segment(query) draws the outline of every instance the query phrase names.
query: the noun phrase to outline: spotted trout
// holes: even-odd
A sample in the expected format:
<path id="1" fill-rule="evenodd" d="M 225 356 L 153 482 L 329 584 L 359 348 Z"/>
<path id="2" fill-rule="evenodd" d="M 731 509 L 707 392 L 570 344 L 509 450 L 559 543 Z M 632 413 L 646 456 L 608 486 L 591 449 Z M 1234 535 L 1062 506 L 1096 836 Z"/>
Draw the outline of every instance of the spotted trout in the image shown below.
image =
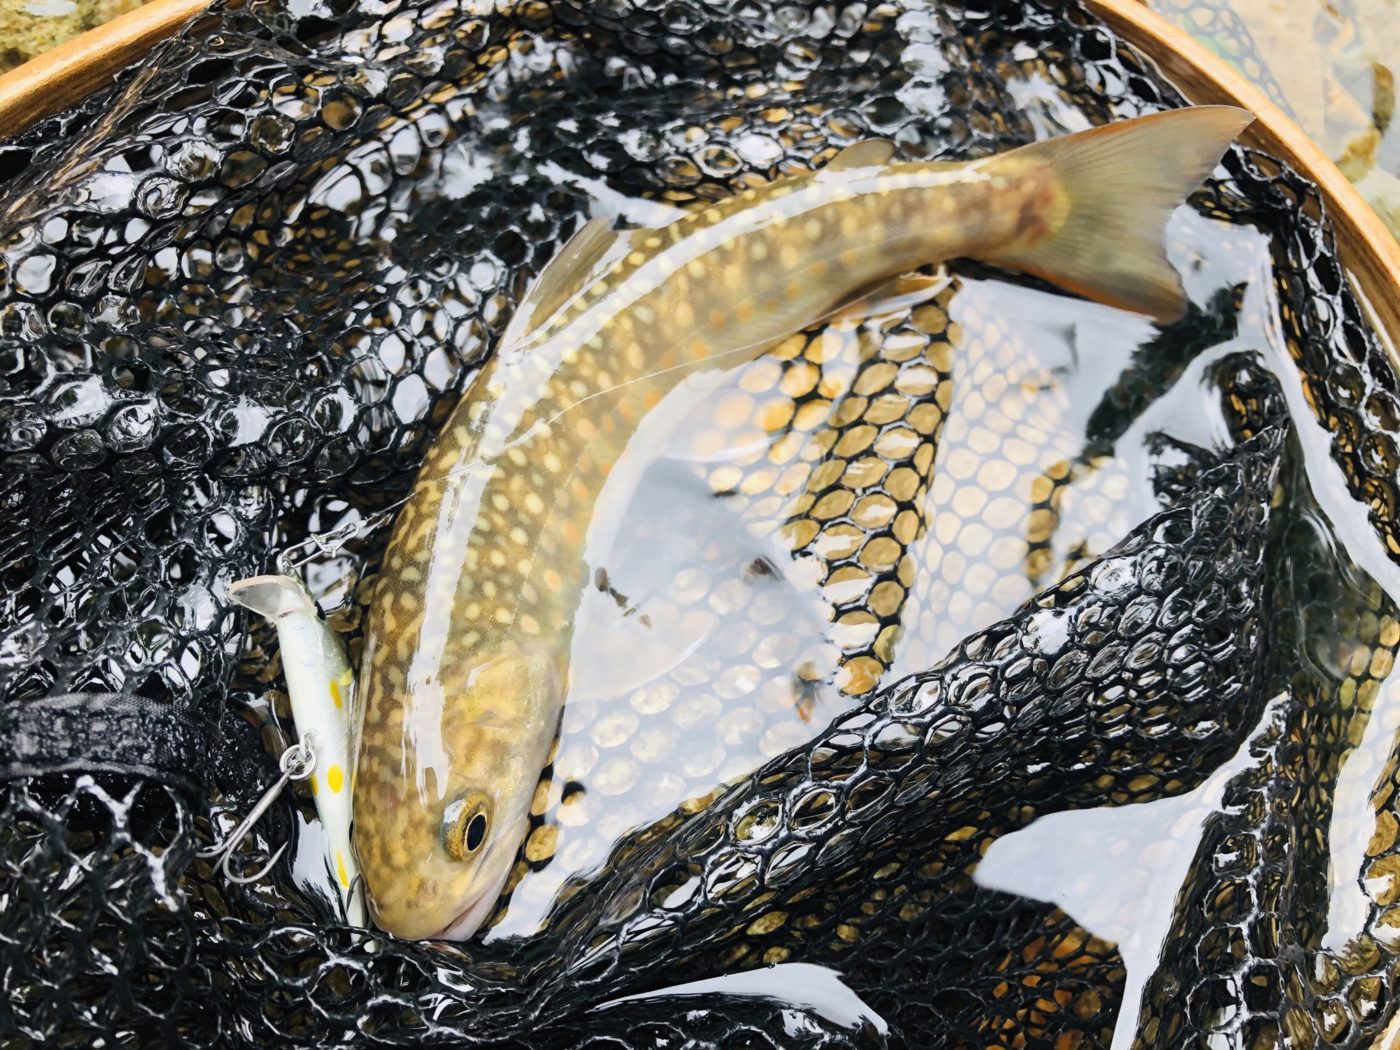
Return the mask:
<path id="1" fill-rule="evenodd" d="M 963 164 L 896 161 L 892 145 L 875 139 L 852 145 L 815 173 L 784 178 L 688 213 L 663 228 L 616 230 L 599 218 L 584 225 L 537 277 L 498 344 L 435 440 L 391 533 L 369 610 L 361 678 L 365 707 L 353 791 L 354 845 L 376 923 L 404 938 L 467 939 L 489 918 L 521 851 L 533 795 L 548 764 L 570 681 L 570 651 L 577 610 L 589 581 L 585 548 L 599 493 L 652 410 L 691 371 L 740 364 L 881 283 L 920 266 L 963 256 L 1030 274 L 1097 301 L 1170 321 L 1186 308 L 1180 280 L 1165 257 L 1163 238 L 1169 214 L 1208 176 L 1232 139 L 1253 119 L 1238 108 L 1198 107 L 1137 118 Z"/>

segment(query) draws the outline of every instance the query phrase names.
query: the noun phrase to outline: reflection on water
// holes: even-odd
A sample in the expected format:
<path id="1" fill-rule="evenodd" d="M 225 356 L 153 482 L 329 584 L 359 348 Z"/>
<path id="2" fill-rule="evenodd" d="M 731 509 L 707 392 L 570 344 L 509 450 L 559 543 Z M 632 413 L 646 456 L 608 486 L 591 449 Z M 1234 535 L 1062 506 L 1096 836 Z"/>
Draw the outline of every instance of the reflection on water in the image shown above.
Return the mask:
<path id="1" fill-rule="evenodd" d="M 621 836 L 690 806 L 803 742 L 870 691 L 938 661 L 965 637 L 1008 615 L 1042 589 L 1100 555 L 1159 507 L 1151 476 L 1162 455 L 1155 432 L 1208 448 L 1228 441 L 1216 394 L 1195 370 L 1165 399 L 1142 399 L 1133 354 L 1153 340 L 1157 329 L 1139 317 L 1046 292 L 979 278 L 910 278 L 892 292 L 733 370 L 689 377 L 648 416 L 610 477 L 588 529 L 589 587 L 576 622 L 569 693 L 548 792 L 538 797 L 524 874 L 491 937 L 528 934 L 539 927 L 566 881 L 592 874 Z M 1211 297 L 1239 279 L 1235 254 L 1215 259 L 1206 247 L 1221 236 L 1215 225 L 1183 210 L 1174 225 L 1174 250 L 1200 301 L 1229 316 L 1234 307 Z M 1201 311 L 1195 326 L 1215 333 L 1231 325 Z M 1085 442 L 1096 426 L 1115 440 Z"/>
<path id="2" fill-rule="evenodd" d="M 889 1024 L 842 981 L 841 975 L 825 967 L 801 963 L 784 963 L 761 969 L 667 987 L 618 999 L 594 1008 L 601 1011 L 615 1004 L 649 999 L 703 997 L 709 1000 L 719 996 L 761 997 L 808 1009 L 839 1027 L 855 1031 L 869 1025 L 881 1038 L 888 1034 Z M 788 1031 L 789 1036 L 797 1036 L 798 1032 Z"/>
<path id="3" fill-rule="evenodd" d="M 1391 876 L 1368 861 L 1379 849 L 1374 792 L 1385 782 L 1385 768 L 1400 729 L 1400 684 L 1391 673 L 1400 632 L 1394 617 L 1400 575 L 1371 531 L 1329 455 L 1330 435 L 1315 423 L 1276 330 L 1267 245 L 1248 230 L 1214 231 L 1219 243 L 1198 256 L 1187 283 L 1197 297 L 1226 277 L 1245 283 L 1237 335 L 1195 360 L 1169 397 L 1154 406 L 1155 426 L 1176 437 L 1191 425 L 1180 394 L 1205 389 L 1212 364 L 1227 352 L 1248 348 L 1264 350 L 1288 400 L 1299 438 L 1301 466 L 1285 479 L 1281 517 L 1286 523 L 1277 600 L 1286 612 L 1277 628 L 1274 677 L 1281 689 L 1250 739 L 1204 783 L 1188 794 L 1120 808 L 1055 813 L 996 841 L 973 876 L 980 885 L 1056 903 L 1092 932 L 1116 943 L 1128 971 L 1125 995 L 1113 1047 L 1133 1046 L 1144 991 L 1170 955 L 1192 951 L 1177 923 L 1199 907 L 1201 888 L 1218 876 L 1218 895 L 1241 893 L 1226 875 L 1237 870 L 1252 878 L 1268 860 L 1269 842 L 1223 834 L 1230 816 L 1248 810 L 1251 786 L 1278 776 L 1278 738 L 1302 731 L 1317 752 L 1305 807 L 1334 790 L 1327 827 L 1302 828 L 1297 894 L 1310 893 L 1308 867 L 1319 864 L 1315 903 L 1300 910 L 1317 933 L 1304 937 L 1335 957 L 1353 956 L 1370 942 L 1365 923 L 1374 900 L 1389 898 Z M 1301 731 L 1280 717 L 1288 692 L 1314 712 Z M 1193 215 L 1185 223 L 1205 238 L 1207 224 Z M 1251 900 L 1240 908 L 1268 908 L 1268 900 Z M 1335 966 L 1319 954 L 1318 967 Z"/>
<path id="4" fill-rule="evenodd" d="M 1400 69 L 1400 8 L 1391 0 L 1149 0 L 1152 7 L 1189 32 L 1271 92 L 1356 185 L 1395 234 L 1400 237 L 1400 130 L 1395 121 L 1396 74 Z"/>
<path id="5" fill-rule="evenodd" d="M 1163 943 L 1169 935 L 1174 903 L 1194 860 L 1205 821 L 1220 805 L 1228 782 L 1251 763 L 1250 744 L 1282 711 L 1278 700 L 1267 709 L 1259 730 L 1203 783 L 1190 793 L 1136 805 L 1051 814 L 994 842 L 975 874 L 978 885 L 1054 903 L 1097 935 L 1115 943 L 1128 972 L 1125 990 L 1112 1050 L 1130 1048 L 1137 1031 L 1137 1008 L 1146 979 L 1155 971 Z"/>
<path id="6" fill-rule="evenodd" d="M 1276 327 L 1267 242 L 1253 229 L 1226 226 L 1182 208 L 1171 223 L 1171 250 L 1195 305 L 1190 318 L 1165 335 L 1143 319 L 1049 292 L 964 273 L 905 279 L 890 298 L 876 299 L 742 367 L 688 380 L 663 402 L 657 437 L 640 431 L 589 529 L 590 578 L 573 646 L 574 674 L 555 759 L 505 908 L 486 939 L 527 936 L 603 866 L 620 837 L 706 805 L 720 789 L 802 743 L 873 690 L 939 661 L 964 638 L 1014 612 L 1039 591 L 1099 556 L 1161 506 L 1175 472 L 1230 441 L 1218 371 L 1226 355 L 1253 350 L 1277 375 L 1299 430 L 1298 468 L 1284 483 L 1285 516 L 1295 531 L 1296 617 L 1284 618 L 1277 688 L 1313 691 L 1334 748 L 1318 775 L 1338 799 L 1321 855 L 1332 859 L 1318 907 L 1321 946 L 1344 952 L 1362 932 L 1365 849 L 1376 824 L 1370 794 L 1391 749 L 1400 703 L 1382 687 L 1400 631 L 1388 617 L 1397 576 L 1336 473 Z M 1116 943 L 1129 973 L 1116 1046 L 1131 1043 L 1139 999 L 1181 936 L 1179 906 L 1212 869 L 1206 842 L 1245 772 L 1259 769 L 1283 704 L 1277 699 L 1233 758 L 1194 791 L 1136 806 L 1058 813 L 996 843 L 975 878 L 985 886 L 1056 903 L 1090 933 Z M 755 976 L 725 980 L 782 999 Z"/>

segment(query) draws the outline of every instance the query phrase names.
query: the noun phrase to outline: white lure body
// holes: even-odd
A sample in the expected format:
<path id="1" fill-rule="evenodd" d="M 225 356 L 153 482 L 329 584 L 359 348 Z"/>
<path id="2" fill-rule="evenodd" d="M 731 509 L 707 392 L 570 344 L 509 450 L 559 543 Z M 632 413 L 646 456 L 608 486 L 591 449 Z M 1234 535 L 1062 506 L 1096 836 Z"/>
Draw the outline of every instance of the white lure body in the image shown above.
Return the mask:
<path id="1" fill-rule="evenodd" d="M 263 575 L 231 583 L 230 598 L 269 619 L 275 624 L 298 740 L 314 754 L 315 764 L 309 782 L 327 841 L 327 866 L 338 888 L 350 925 L 366 926 L 363 894 L 351 895 L 358 872 L 350 846 L 353 743 L 356 727 L 354 674 L 338 636 L 323 620 L 313 599 L 299 579 L 283 575 Z"/>

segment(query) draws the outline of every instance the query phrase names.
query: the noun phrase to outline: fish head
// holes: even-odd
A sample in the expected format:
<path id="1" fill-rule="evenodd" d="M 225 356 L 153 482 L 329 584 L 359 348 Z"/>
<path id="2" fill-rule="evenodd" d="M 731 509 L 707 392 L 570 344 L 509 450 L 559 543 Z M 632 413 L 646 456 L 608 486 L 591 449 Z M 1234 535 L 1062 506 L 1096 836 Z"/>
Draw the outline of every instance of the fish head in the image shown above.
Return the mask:
<path id="1" fill-rule="evenodd" d="M 530 806 L 553 742 L 564 695 L 555 656 L 507 643 L 494 656 L 443 664 L 434 681 L 422 683 L 403 700 L 403 726 L 382 736 L 371 706 L 367 710 L 355 788 L 355 849 L 365 880 L 370 912 L 381 929 L 407 939 L 465 940 L 474 934 L 490 915 L 514 867 L 529 824 Z"/>

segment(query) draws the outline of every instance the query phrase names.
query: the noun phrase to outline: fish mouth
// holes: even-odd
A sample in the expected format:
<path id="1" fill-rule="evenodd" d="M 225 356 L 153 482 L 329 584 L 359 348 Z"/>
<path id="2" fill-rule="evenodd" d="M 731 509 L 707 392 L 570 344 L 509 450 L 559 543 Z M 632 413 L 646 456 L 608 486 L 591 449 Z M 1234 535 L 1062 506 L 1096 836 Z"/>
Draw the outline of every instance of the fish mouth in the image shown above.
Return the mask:
<path id="1" fill-rule="evenodd" d="M 435 933 L 428 935 L 425 939 L 431 940 L 464 941 L 470 938 L 489 916 L 500 896 L 510 872 L 508 867 L 490 886 L 477 896 L 452 919 Z"/>
<path id="2" fill-rule="evenodd" d="M 430 935 L 425 939 L 458 942 L 467 940 L 475 933 L 489 913 L 500 894 L 487 895 L 483 894 L 438 931 Z"/>
<path id="3" fill-rule="evenodd" d="M 499 875 L 483 887 L 479 894 L 473 894 L 469 901 L 455 916 L 436 932 L 422 938 L 429 940 L 464 941 L 469 939 L 486 919 L 499 899 L 513 866 L 508 863 Z M 506 836 L 493 842 L 481 859 L 478 869 L 488 868 L 502 850 L 508 847 L 513 855 L 519 847 L 513 836 Z"/>

